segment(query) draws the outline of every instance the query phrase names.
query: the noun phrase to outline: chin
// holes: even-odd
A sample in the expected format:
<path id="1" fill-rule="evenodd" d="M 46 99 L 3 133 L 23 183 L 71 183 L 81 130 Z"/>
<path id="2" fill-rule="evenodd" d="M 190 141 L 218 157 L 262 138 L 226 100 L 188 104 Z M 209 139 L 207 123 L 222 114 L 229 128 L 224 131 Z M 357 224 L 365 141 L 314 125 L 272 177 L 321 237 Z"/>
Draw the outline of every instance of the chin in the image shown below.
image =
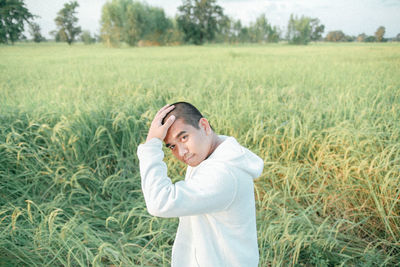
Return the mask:
<path id="1" fill-rule="evenodd" d="M 190 163 L 186 164 L 189 165 L 191 167 L 195 167 L 199 165 L 201 163 Z"/>
<path id="2" fill-rule="evenodd" d="M 195 167 L 199 165 L 204 159 L 199 161 L 200 160 L 195 160 L 191 159 L 193 160 L 189 160 L 189 162 L 184 162 L 191 167 Z"/>

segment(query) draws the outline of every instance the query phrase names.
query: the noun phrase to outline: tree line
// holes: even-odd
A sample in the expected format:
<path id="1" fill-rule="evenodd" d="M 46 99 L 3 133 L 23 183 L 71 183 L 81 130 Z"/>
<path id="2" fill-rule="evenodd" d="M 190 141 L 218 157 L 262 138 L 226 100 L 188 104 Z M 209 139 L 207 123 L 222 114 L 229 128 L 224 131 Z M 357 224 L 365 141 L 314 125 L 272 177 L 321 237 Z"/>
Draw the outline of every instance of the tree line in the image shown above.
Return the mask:
<path id="1" fill-rule="evenodd" d="M 285 36 L 280 28 L 271 24 L 265 14 L 261 14 L 255 21 L 246 26 L 240 21 L 225 15 L 222 7 L 217 4 L 216 0 L 183 0 L 177 11 L 175 18 L 168 18 L 163 9 L 151 6 L 143 2 L 132 0 L 111 0 L 103 5 L 100 23 L 100 31 L 99 35 L 93 35 L 87 30 L 83 30 L 78 26 L 77 9 L 79 5 L 77 1 L 66 2 L 55 18 L 56 29 L 50 33 L 56 42 L 66 42 L 70 44 L 78 40 L 88 44 L 101 41 L 108 46 L 119 46 L 122 42 L 131 46 L 152 45 L 172 45 L 184 43 L 199 45 L 212 42 L 237 43 L 272 43 L 284 40 L 291 44 L 307 44 L 312 41 L 347 42 L 355 41 L 362 42 L 381 42 L 388 41 L 384 36 L 386 27 L 380 26 L 372 37 L 363 33 L 357 36 L 348 36 L 339 30 L 328 32 L 325 38 L 322 37 L 325 27 L 318 18 L 290 15 Z M 35 42 L 46 41 L 41 32 L 41 27 L 33 20 L 38 17 L 32 14 L 25 6 L 24 0 L 0 0 L 0 43 L 13 43 L 24 38 L 23 32 L 25 23 L 29 24 L 29 32 Z M 399 34 L 390 41 L 400 41 L 400 34 Z"/>

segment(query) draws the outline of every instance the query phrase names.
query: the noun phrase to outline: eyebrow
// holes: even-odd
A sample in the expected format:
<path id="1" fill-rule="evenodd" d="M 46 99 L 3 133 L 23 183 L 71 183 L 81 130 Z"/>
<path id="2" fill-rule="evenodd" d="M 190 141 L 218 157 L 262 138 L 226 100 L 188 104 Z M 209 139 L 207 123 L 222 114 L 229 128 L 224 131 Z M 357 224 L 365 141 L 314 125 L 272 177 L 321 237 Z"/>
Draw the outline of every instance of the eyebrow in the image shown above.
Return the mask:
<path id="1" fill-rule="evenodd" d="M 186 131 L 182 131 L 177 135 L 176 136 L 174 139 L 178 139 L 180 136 L 188 132 Z M 171 144 L 167 143 L 166 146 L 168 148 L 169 148 Z"/>

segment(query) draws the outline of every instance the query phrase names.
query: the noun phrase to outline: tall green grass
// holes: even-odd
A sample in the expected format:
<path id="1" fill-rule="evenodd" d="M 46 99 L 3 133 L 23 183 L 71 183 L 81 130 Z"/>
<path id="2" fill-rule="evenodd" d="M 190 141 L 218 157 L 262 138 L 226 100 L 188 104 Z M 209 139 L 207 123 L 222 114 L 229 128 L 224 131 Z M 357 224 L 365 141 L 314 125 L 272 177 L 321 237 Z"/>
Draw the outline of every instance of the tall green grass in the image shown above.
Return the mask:
<path id="1" fill-rule="evenodd" d="M 262 176 L 256 181 L 257 221 L 261 266 L 396 266 L 400 260 L 400 46 L 396 44 L 364 44 L 314 45 L 299 47 L 282 45 L 133 48 L 109 49 L 99 46 L 44 44 L 37 45 L 0 46 L 0 266 L 168 266 L 178 220 L 154 218 L 147 213 L 141 190 L 136 147 L 144 140 L 153 115 L 164 104 L 182 100 L 192 102 L 204 113 L 219 134 L 231 135 L 264 159 L 265 167 Z M 169 173 L 175 182 L 184 176 L 185 167 L 166 152 Z"/>

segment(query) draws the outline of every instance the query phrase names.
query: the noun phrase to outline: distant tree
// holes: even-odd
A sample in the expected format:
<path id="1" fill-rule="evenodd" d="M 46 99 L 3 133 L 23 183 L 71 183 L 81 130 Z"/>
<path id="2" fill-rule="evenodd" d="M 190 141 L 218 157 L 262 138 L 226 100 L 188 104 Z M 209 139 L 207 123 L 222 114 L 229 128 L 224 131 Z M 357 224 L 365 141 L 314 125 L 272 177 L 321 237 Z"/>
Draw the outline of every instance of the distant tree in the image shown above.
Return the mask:
<path id="1" fill-rule="evenodd" d="M 218 24 L 218 31 L 215 40 L 217 42 L 250 42 L 257 43 L 278 42 L 280 38 L 280 30 L 276 26 L 272 26 L 268 21 L 265 14 L 261 14 L 254 23 L 251 23 L 249 27 L 242 27 L 240 20 L 235 21 L 235 20 L 224 15 L 221 19 Z"/>
<path id="2" fill-rule="evenodd" d="M 316 18 L 312 18 L 304 16 L 298 17 L 291 14 L 288 24 L 287 39 L 290 44 L 308 44 L 312 40 L 318 40 L 322 34 L 324 30 L 324 25 L 319 25 L 319 20 Z"/>
<path id="3" fill-rule="evenodd" d="M 125 1 L 127 4 L 123 11 L 125 16 L 125 21 L 123 21 L 122 36 L 122 40 L 132 46 L 136 45 L 136 44 L 141 38 L 144 34 L 145 29 L 149 32 L 148 28 L 153 25 L 145 25 L 145 19 L 146 15 L 144 6 L 139 2 Z"/>
<path id="4" fill-rule="evenodd" d="M 112 2 L 108 2 L 103 5 L 102 9 L 101 22 L 100 21 L 101 26 L 100 35 L 103 42 L 108 46 L 114 46 L 118 45 L 121 40 L 122 42 L 122 33 L 124 25 L 123 20 L 124 15 L 124 11 L 121 5 L 122 1 L 113 0 Z"/>
<path id="5" fill-rule="evenodd" d="M 39 24 L 34 22 L 31 22 L 29 25 L 29 33 L 31 34 L 32 38 L 33 41 L 38 43 L 44 41 L 45 41 L 45 39 L 41 34 L 41 29 Z"/>
<path id="6" fill-rule="evenodd" d="M 267 39 L 268 42 L 272 42 L 277 43 L 281 38 L 281 33 L 280 29 L 276 26 L 273 26 L 271 29 Z"/>
<path id="7" fill-rule="evenodd" d="M 70 46 L 74 42 L 76 37 L 81 33 L 81 27 L 77 26 L 78 18 L 76 17 L 76 13 L 75 9 L 80 6 L 76 1 L 72 1 L 68 3 L 65 3 L 63 8 L 57 13 L 57 18 L 56 16 L 55 21 L 57 28 L 58 34 L 62 41 L 66 41 Z"/>
<path id="8" fill-rule="evenodd" d="M 178 7 L 178 13 L 177 20 L 179 29 L 183 32 L 184 36 L 184 41 L 187 42 L 199 45 L 204 43 L 206 41 L 212 41 L 215 37 L 218 30 L 218 25 L 223 17 L 223 10 L 220 6 L 216 4 L 216 0 L 183 0 L 182 5 Z"/>
<path id="9" fill-rule="evenodd" d="M 350 36 L 343 33 L 343 32 L 339 30 L 337 31 L 330 31 L 325 38 L 325 41 L 332 42 L 352 42 L 356 40 L 356 37 L 354 36 Z M 361 38 L 364 38 L 362 37 L 358 36 Z"/>
<path id="10" fill-rule="evenodd" d="M 250 38 L 250 34 L 249 27 L 243 27 L 241 22 L 240 19 L 236 20 L 227 16 L 223 16 L 227 19 L 223 19 L 220 23 L 221 30 L 219 30 L 217 37 L 216 35 L 216 40 L 218 41 L 235 43 L 242 42 L 242 43 L 247 42 L 251 42 Z"/>
<path id="11" fill-rule="evenodd" d="M 97 34 L 94 34 L 93 37 L 95 40 L 95 42 L 99 42 L 97 43 L 103 42 L 102 37 L 101 39 L 101 35 Z"/>
<path id="12" fill-rule="evenodd" d="M 375 37 L 377 42 L 381 42 L 385 41 L 384 36 L 385 32 L 385 28 L 384 26 L 380 26 L 375 33 Z"/>
<path id="13" fill-rule="evenodd" d="M 364 40 L 364 42 L 376 42 L 376 40 L 375 36 L 367 36 Z"/>
<path id="14" fill-rule="evenodd" d="M 321 25 L 320 22 L 318 18 L 315 18 L 310 20 L 311 32 L 310 40 L 313 41 L 317 41 L 322 39 L 322 35 L 325 29 L 325 27 L 322 23 Z"/>
<path id="15" fill-rule="evenodd" d="M 218 24 L 218 27 L 217 32 L 215 37 L 215 41 L 218 42 L 234 42 L 235 36 L 235 32 L 234 34 L 233 28 L 234 20 L 229 17 L 225 15 L 223 15 L 223 16 Z"/>
<path id="16" fill-rule="evenodd" d="M 325 38 L 326 41 L 331 42 L 341 42 L 345 41 L 345 35 L 342 31 L 338 30 L 339 31 L 330 31 Z"/>
<path id="17" fill-rule="evenodd" d="M 0 0 L 0 43 L 7 43 L 11 42 L 12 44 L 16 41 L 22 38 L 24 30 L 24 22 L 28 22 L 35 17 L 33 16 L 25 6 L 24 0 Z"/>
<path id="18" fill-rule="evenodd" d="M 268 21 L 265 14 L 261 14 L 256 20 L 255 24 L 251 25 L 250 27 L 250 31 L 252 35 L 252 41 L 255 42 L 278 42 L 280 37 L 280 35 L 279 31 L 276 26 L 272 27 L 272 26 Z"/>
<path id="19" fill-rule="evenodd" d="M 235 37 L 234 38 L 234 42 L 239 42 L 240 40 L 240 34 L 242 30 L 242 25 L 240 19 L 236 20 L 238 21 L 233 22 L 233 33 Z"/>
<path id="20" fill-rule="evenodd" d="M 182 43 L 183 41 L 183 33 L 180 31 L 179 31 L 177 27 L 172 27 L 165 32 L 163 36 L 163 44 L 168 45 L 178 45 Z"/>
<path id="21" fill-rule="evenodd" d="M 82 42 L 87 45 L 95 43 L 96 39 L 96 38 L 91 35 L 90 31 L 86 30 L 84 30 L 81 35 L 80 37 Z"/>
<path id="22" fill-rule="evenodd" d="M 345 36 L 343 41 L 348 42 L 353 42 L 357 39 L 356 38 L 355 36 L 345 35 Z"/>
<path id="23" fill-rule="evenodd" d="M 357 36 L 357 41 L 360 42 L 364 42 L 367 37 L 368 36 L 364 33 L 360 34 Z"/>
<path id="24" fill-rule="evenodd" d="M 64 42 L 65 40 L 64 41 L 60 35 L 59 31 L 55 30 L 51 31 L 48 33 L 52 36 L 53 36 L 54 41 L 57 42 Z"/>
<path id="25" fill-rule="evenodd" d="M 169 45 L 177 45 L 182 43 L 183 41 L 183 34 L 178 28 L 176 19 L 168 19 L 168 20 L 170 23 L 167 30 L 162 34 L 162 44 Z"/>
<path id="26" fill-rule="evenodd" d="M 241 43 L 250 42 L 251 39 L 250 34 L 249 27 L 243 27 L 240 32 L 239 35 L 239 39 Z"/>
<path id="27" fill-rule="evenodd" d="M 265 14 L 261 14 L 256 20 L 254 24 L 252 24 L 249 28 L 251 34 L 252 42 L 265 42 L 268 36 L 269 31 L 271 27 L 269 24 Z"/>
<path id="28" fill-rule="evenodd" d="M 167 18 L 163 9 L 157 7 L 153 7 L 145 5 L 144 8 L 145 12 L 144 21 L 142 25 L 143 29 L 141 38 L 147 40 L 157 42 L 161 44 L 165 42 L 166 35 L 173 32 L 169 30 L 171 30 L 173 26 L 172 20 Z"/>
<path id="29" fill-rule="evenodd" d="M 125 42 L 132 46 L 136 45 L 142 39 L 160 43 L 170 40 L 176 34 L 171 29 L 173 25 L 172 21 L 166 17 L 163 9 L 154 7 L 151 7 L 144 3 L 131 0 L 114 0 L 105 4 L 102 9 L 101 24 L 101 39 L 109 46 L 116 46 L 121 42 Z"/>
<path id="30" fill-rule="evenodd" d="M 400 33 L 398 34 L 397 35 L 395 39 L 396 41 L 400 41 Z"/>

